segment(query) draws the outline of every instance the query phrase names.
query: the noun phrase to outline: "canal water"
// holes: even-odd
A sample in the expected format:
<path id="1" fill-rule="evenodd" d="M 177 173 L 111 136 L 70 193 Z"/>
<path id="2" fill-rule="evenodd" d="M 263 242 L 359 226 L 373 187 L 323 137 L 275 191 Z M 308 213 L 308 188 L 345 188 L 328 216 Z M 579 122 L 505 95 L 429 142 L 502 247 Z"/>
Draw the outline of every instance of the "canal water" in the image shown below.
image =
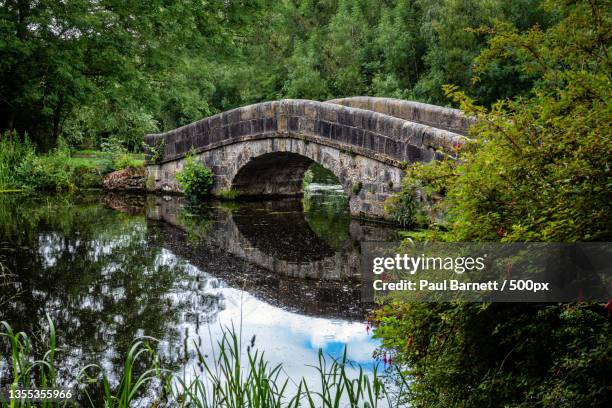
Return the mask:
<path id="1" fill-rule="evenodd" d="M 223 331 L 232 326 L 244 344 L 264 352 L 272 367 L 282 362 L 284 373 L 292 379 L 318 383 L 318 374 L 310 365 L 316 365 L 319 350 L 331 357 L 341 357 L 346 347 L 348 359 L 368 372 L 378 363 L 371 357 L 378 344 L 369 331 L 364 319 L 373 297 L 368 285 L 362 284 L 360 245 L 365 241 L 396 240 L 396 231 L 387 226 L 350 219 L 342 189 L 324 179 L 310 182 L 303 199 L 248 202 L 207 202 L 190 207 L 181 196 L 135 196 L 97 193 L 68 196 L 30 197 L 19 195 L 0 195 L 0 262 L 3 266 L 0 287 L 0 319 L 9 322 L 13 328 L 43 336 L 47 313 L 56 326 L 62 352 L 58 355 L 61 377 L 72 378 L 86 363 L 100 363 L 116 382 L 125 356 L 133 339 L 143 335 L 154 337 L 165 364 L 189 378 L 199 374 L 195 344 L 209 358 L 216 356 Z M 6 361 L 0 363 L 0 382 L 8 380 Z"/>

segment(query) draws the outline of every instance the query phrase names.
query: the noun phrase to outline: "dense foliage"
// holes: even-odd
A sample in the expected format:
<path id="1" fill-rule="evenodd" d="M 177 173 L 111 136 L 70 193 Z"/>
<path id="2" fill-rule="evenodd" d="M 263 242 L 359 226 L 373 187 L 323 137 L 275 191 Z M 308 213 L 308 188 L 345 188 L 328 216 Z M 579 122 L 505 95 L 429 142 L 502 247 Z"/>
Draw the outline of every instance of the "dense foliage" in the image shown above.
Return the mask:
<path id="1" fill-rule="evenodd" d="M 511 25 L 501 24 L 487 31 L 493 33 L 489 48 L 478 57 L 477 72 L 487 72 L 492 61 L 505 56 L 519 62 L 521 71 L 539 78 L 530 97 L 500 100 L 489 110 L 475 105 L 471 99 L 449 87 L 448 92 L 460 101 L 463 109 L 478 118 L 471 130 L 474 140 L 458 152 L 458 158 L 411 168 L 405 181 L 405 196 L 417 189 L 425 190 L 428 194 L 443 193 L 445 198 L 437 209 L 449 214 L 443 221 L 433 221 L 436 227 L 452 231 L 445 238 L 456 240 L 495 240 L 548 241 L 606 240 L 612 236 L 610 189 L 612 185 L 612 138 L 610 132 L 612 117 L 610 108 L 611 68 L 609 39 L 612 28 L 610 11 L 593 3 L 580 2 L 570 7 L 555 8 L 556 12 L 566 14 L 562 22 L 546 31 L 536 27 L 521 35 Z"/>
<path id="2" fill-rule="evenodd" d="M 473 140 L 457 151 L 457 158 L 411 168 L 404 182 L 401 199 L 396 201 L 396 215 L 408 214 L 411 224 L 430 227 L 422 232 L 412 233 L 413 238 L 459 241 L 607 241 L 612 237 L 610 192 L 612 151 L 610 95 L 611 69 L 609 56 L 612 13 L 609 2 L 582 1 L 559 5 L 551 1 L 546 6 L 563 19 L 548 30 L 535 27 L 522 34 L 510 25 L 501 23 L 478 31 L 492 34 L 488 47 L 477 59 L 476 72 L 485 73 L 498 58 L 511 58 L 526 75 L 537 78 L 531 96 L 498 101 L 489 111 L 452 87 L 446 88 L 477 121 L 472 129 Z M 612 331 L 610 307 L 594 303 L 548 304 L 403 303 L 390 301 L 375 313 L 376 335 L 382 339 L 384 348 L 407 370 L 411 406 L 426 407 L 466 406 L 547 407 L 610 406 L 612 381 L 610 336 Z M 433 209 L 421 207 L 415 197 L 416 192 L 445 195 Z"/>
<path id="3" fill-rule="evenodd" d="M 72 0 L 62 2 L 17 0 L 0 2 L 0 131 L 15 129 L 20 133 L 28 132 L 36 144 L 45 149 L 54 147 L 60 134 L 76 143 L 96 142 L 117 134 L 128 148 L 139 148 L 144 133 L 160 128 L 172 128 L 210 113 L 208 102 L 212 89 L 207 68 L 210 56 L 231 44 L 230 32 L 237 34 L 241 12 L 248 11 L 240 2 L 212 1 L 203 2 L 161 1 L 131 2 Z"/>
<path id="4" fill-rule="evenodd" d="M 144 163 L 142 156 L 130 153 L 120 146 L 107 146 L 107 151 L 93 152 L 73 152 L 64 144 L 52 149 L 44 154 L 37 153 L 34 145 L 28 137 L 21 137 L 14 132 L 6 132 L 0 139 L 0 192 L 15 190 L 24 190 L 32 192 L 59 192 L 72 191 L 78 188 L 96 188 L 101 186 L 103 174 L 129 167 L 141 167 Z"/>
<path id="5" fill-rule="evenodd" d="M 612 376 L 609 369 L 612 352 L 610 315 L 603 306 L 571 304 L 560 305 L 479 303 L 392 303 L 378 311 L 375 316 L 379 325 L 375 334 L 382 339 L 386 349 L 391 351 L 394 362 L 405 368 L 409 386 L 405 398 L 414 407 L 609 407 Z"/>
<path id="6" fill-rule="evenodd" d="M 487 105 L 504 96 L 523 94 L 529 90 L 534 76 L 518 70 L 516 62 L 493 63 L 494 68 L 481 75 L 479 83 L 471 83 L 474 57 L 486 46 L 486 35 L 464 29 L 500 20 L 514 23 L 521 31 L 536 24 L 546 27 L 557 18 L 539 7 L 540 0 L 413 1 L 333 0 L 260 0 L 191 2 L 171 1 L 123 2 L 72 0 L 64 2 L 35 2 L 23 0 L 0 2 L 0 133 L 8 129 L 28 133 L 36 145 L 46 150 L 54 148 L 60 135 L 72 145 L 96 148 L 113 136 L 129 149 L 140 149 L 144 133 L 168 130 L 216 112 L 254 102 L 285 97 L 320 99 L 361 94 L 399 97 L 448 104 L 440 86 L 450 83 L 462 86 L 472 96 Z"/>

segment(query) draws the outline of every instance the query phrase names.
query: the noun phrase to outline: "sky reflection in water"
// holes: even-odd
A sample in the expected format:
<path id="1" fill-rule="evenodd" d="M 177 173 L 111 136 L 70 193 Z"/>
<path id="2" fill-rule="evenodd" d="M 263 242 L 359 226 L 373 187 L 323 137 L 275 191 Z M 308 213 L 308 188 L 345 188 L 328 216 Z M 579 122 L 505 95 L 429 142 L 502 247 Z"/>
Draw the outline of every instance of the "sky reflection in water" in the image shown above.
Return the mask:
<path id="1" fill-rule="evenodd" d="M 233 326 L 237 333 L 241 333 L 243 345 L 243 359 L 246 359 L 246 347 L 255 335 L 255 349 L 265 352 L 266 359 L 272 367 L 282 363 L 286 375 L 297 382 L 302 376 L 311 384 L 316 384 L 319 378 L 317 372 L 306 365 L 317 365 L 319 348 L 327 357 L 341 358 L 347 346 L 347 358 L 352 362 L 359 365 L 367 372 L 371 371 L 375 362 L 371 356 L 378 344 L 366 330 L 366 326 L 363 322 L 309 316 L 291 312 L 267 303 L 246 292 L 228 285 L 223 281 L 201 271 L 192 265 L 187 265 L 190 276 L 200 276 L 200 292 L 220 299 L 220 310 L 212 321 L 206 321 L 206 316 L 201 316 L 202 324 L 193 323 L 193 319 L 184 319 L 179 326 L 179 332 L 188 333 L 190 348 L 190 357 L 185 369 L 188 378 L 199 371 L 193 344 L 201 339 L 200 351 L 208 356 L 208 363 L 212 362 L 213 356 L 219 356 L 216 340 L 221 338 L 224 327 L 229 328 Z M 162 262 L 181 262 L 172 253 L 164 252 Z M 172 294 L 177 302 L 185 292 Z M 358 372 L 357 368 L 348 371 Z"/>

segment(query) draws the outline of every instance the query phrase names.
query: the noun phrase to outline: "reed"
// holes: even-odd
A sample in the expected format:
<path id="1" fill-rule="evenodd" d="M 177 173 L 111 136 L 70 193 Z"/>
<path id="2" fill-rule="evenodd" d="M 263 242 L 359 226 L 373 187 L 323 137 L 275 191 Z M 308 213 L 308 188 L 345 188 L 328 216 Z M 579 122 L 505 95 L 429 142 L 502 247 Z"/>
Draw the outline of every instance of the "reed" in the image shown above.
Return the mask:
<path id="1" fill-rule="evenodd" d="M 79 389 L 81 406 L 97 407 L 95 401 L 102 399 L 105 407 L 120 408 L 135 406 L 139 403 L 138 399 L 155 381 L 156 400 L 143 403 L 158 407 L 237 408 L 288 408 L 395 407 L 400 405 L 388 393 L 376 366 L 372 375 L 367 375 L 360 366 L 354 367 L 348 359 L 346 349 L 340 359 L 327 358 L 320 349 L 317 363 L 310 367 L 318 373 L 319 384 L 308 384 L 304 378 L 294 381 L 285 375 L 282 364 L 272 366 L 266 359 L 264 353 L 247 345 L 245 353 L 241 346 L 240 335 L 232 328 L 226 328 L 217 343 L 218 355 L 208 359 L 194 340 L 194 346 L 197 363 L 191 380 L 184 371 L 181 375 L 161 367 L 159 354 L 153 346 L 158 341 L 150 337 L 136 338 L 125 357 L 119 385 L 112 387 L 108 374 L 100 364 L 90 364 L 83 367 L 74 378 L 80 385 Z M 11 387 L 32 388 L 61 388 L 56 373 L 56 354 L 62 350 L 57 347 L 55 327 L 48 317 L 49 331 L 47 349 L 40 359 L 35 359 L 31 342 L 27 334 L 23 332 L 14 332 L 8 322 L 1 322 L 0 335 L 7 343 L 10 354 L 6 362 L 10 368 Z M 4 407 L 38 407 L 73 406 L 74 401 L 64 402 L 31 403 L 13 400 L 9 403 L 3 402 Z M 101 384 L 102 395 L 94 396 L 88 387 L 94 383 Z M 349 368 L 358 368 L 358 374 L 352 378 L 349 374 Z"/>

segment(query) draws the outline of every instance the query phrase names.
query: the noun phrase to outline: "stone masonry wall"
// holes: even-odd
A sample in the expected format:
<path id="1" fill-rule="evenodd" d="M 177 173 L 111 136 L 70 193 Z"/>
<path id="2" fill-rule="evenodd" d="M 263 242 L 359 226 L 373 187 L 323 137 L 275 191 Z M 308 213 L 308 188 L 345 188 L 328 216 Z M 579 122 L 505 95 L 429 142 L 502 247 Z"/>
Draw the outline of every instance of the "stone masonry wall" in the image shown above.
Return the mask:
<path id="1" fill-rule="evenodd" d="M 469 127 L 472 123 L 473 119 L 465 116 L 460 110 L 428 104 L 391 98 L 372 97 L 364 96 L 357 96 L 355 97 L 341 98 L 328 101 L 330 103 L 372 111 L 444 130 L 462 135 L 466 135 Z"/>
<path id="2" fill-rule="evenodd" d="M 236 142 L 288 135 L 346 150 L 381 161 L 387 161 L 395 165 L 404 161 L 409 162 L 420 161 L 423 150 L 431 149 L 452 154 L 456 145 L 464 143 L 465 137 L 455 133 L 368 110 L 346 107 L 338 104 L 303 100 L 281 100 L 270 102 L 266 102 L 230 110 L 165 133 L 146 135 L 145 142 L 151 146 L 155 146 L 158 140 L 164 140 L 165 148 L 162 161 L 166 162 L 182 158 L 193 147 L 197 151 L 208 150 Z"/>
<path id="3" fill-rule="evenodd" d="M 272 153 L 294 153 L 318 163 L 330 170 L 336 175 L 350 198 L 349 203 L 351 215 L 369 218 L 384 218 L 384 201 L 399 188 L 403 171 L 394 166 L 359 155 L 350 154 L 332 147 L 308 142 L 304 140 L 285 137 L 241 142 L 198 153 L 198 158 L 208 167 L 212 169 L 215 175 L 214 194 L 231 188 L 238 172 L 255 158 Z M 149 165 L 148 172 L 147 189 L 152 191 L 181 192 L 174 174 L 183 168 L 183 159 L 175 161 Z M 270 180 L 271 184 L 278 180 Z M 430 153 L 430 159 L 434 153 Z"/>

